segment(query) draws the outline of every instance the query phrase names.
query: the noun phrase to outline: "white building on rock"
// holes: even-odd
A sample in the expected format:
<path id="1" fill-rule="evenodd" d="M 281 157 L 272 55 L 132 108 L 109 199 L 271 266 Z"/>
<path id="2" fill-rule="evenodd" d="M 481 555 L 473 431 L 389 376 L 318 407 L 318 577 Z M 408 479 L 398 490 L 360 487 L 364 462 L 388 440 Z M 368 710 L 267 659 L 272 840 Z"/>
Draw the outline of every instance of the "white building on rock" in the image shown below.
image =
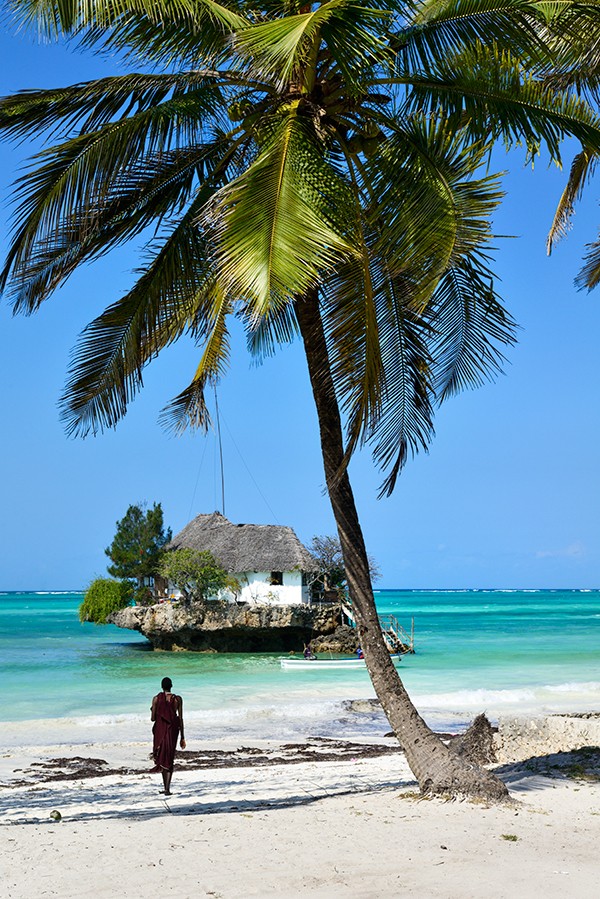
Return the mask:
<path id="1" fill-rule="evenodd" d="M 242 602 L 279 605 L 294 605 L 311 602 L 311 590 L 306 575 L 315 569 L 315 561 L 290 527 L 270 525 L 234 524 L 218 512 L 197 516 L 174 537 L 167 548 L 172 550 L 184 548 L 210 552 L 214 557 L 240 584 L 241 592 L 235 597 L 231 594 L 219 597 Z"/>

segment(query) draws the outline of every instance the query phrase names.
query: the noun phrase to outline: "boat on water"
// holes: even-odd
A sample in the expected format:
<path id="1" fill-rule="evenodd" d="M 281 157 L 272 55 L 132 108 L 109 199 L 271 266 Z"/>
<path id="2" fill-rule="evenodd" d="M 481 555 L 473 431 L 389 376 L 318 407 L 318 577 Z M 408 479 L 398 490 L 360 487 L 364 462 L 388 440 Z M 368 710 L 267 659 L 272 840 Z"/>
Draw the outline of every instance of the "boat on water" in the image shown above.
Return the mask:
<path id="1" fill-rule="evenodd" d="M 310 670 L 337 669 L 366 669 L 366 663 L 364 658 L 358 658 L 318 658 L 314 659 L 296 658 L 281 658 L 280 662 L 282 669 L 306 669 Z M 390 656 L 396 666 L 401 660 L 401 654 L 395 654 Z"/>

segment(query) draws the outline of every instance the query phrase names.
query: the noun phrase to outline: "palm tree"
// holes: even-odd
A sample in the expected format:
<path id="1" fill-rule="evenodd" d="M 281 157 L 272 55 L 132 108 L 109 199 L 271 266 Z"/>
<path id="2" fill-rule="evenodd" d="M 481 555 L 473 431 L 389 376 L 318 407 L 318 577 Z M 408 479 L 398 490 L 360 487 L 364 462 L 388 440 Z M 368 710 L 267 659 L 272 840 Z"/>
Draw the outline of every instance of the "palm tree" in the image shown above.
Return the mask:
<path id="1" fill-rule="evenodd" d="M 146 257 L 134 287 L 87 326 L 76 349 L 62 404 L 67 432 L 82 435 L 116 425 L 142 383 L 142 367 L 184 333 L 192 334 L 202 351 L 192 380 L 163 413 L 172 428 L 209 425 L 204 389 L 223 375 L 229 354 L 227 322 L 234 315 L 245 323 L 251 353 L 263 355 L 301 335 L 318 416 L 327 487 L 336 520 L 353 607 L 373 685 L 423 791 L 504 797 L 507 789 L 489 773 L 465 763 L 441 743 L 415 710 L 390 660 L 379 628 L 365 547 L 348 473 L 348 462 L 357 446 L 368 444 L 384 474 L 383 493 L 390 494 L 408 455 L 426 447 L 433 433 L 433 406 L 464 387 L 476 386 L 500 370 L 503 346 L 514 341 L 514 324 L 496 292 L 489 258 L 490 218 L 501 197 L 499 179 L 483 169 L 496 142 L 523 146 L 531 159 L 544 148 L 559 163 L 561 140 L 572 135 L 589 151 L 600 150 L 600 121 L 571 84 L 548 86 L 549 75 L 573 71 L 600 29 L 600 17 L 594 4 L 549 4 L 518 0 L 330 1 L 310 4 L 291 0 L 12 0 L 23 21 L 52 37 L 65 35 L 85 46 L 120 55 L 143 70 L 59 89 L 25 91 L 0 101 L 0 128 L 12 137 L 60 133 L 60 142 L 43 149 L 19 184 L 15 230 L 1 281 L 17 312 L 32 313 L 79 266 L 140 235 L 148 236 Z"/>

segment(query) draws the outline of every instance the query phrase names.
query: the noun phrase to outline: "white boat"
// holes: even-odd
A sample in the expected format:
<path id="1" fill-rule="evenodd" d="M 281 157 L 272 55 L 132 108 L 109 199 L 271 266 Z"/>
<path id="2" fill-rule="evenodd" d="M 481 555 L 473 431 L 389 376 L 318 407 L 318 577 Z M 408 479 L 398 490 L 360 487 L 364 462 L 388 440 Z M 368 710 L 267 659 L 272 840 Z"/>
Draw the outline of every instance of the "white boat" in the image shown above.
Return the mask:
<path id="1" fill-rule="evenodd" d="M 306 669 L 310 670 L 337 669 L 366 669 L 366 663 L 364 659 L 354 658 L 318 658 L 314 659 L 296 658 L 281 658 L 280 662 L 282 669 Z M 395 665 L 399 664 L 401 660 L 401 655 L 390 655 Z"/>

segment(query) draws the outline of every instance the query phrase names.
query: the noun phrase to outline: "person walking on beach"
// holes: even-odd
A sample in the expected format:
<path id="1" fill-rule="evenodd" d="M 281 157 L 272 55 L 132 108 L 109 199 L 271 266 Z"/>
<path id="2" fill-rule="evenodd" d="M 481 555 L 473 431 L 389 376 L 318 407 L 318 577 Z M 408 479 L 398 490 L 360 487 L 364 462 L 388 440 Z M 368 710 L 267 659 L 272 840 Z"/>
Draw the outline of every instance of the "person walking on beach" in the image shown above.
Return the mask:
<path id="1" fill-rule="evenodd" d="M 174 759 L 178 736 L 180 735 L 180 748 L 185 750 L 186 744 L 184 736 L 183 707 L 182 698 L 172 693 L 172 681 L 168 676 L 161 681 L 162 692 L 153 697 L 151 709 L 151 719 L 153 723 L 153 755 L 155 766 L 150 773 L 161 772 L 164 785 L 164 795 L 171 795 L 170 788 L 173 770 Z"/>

